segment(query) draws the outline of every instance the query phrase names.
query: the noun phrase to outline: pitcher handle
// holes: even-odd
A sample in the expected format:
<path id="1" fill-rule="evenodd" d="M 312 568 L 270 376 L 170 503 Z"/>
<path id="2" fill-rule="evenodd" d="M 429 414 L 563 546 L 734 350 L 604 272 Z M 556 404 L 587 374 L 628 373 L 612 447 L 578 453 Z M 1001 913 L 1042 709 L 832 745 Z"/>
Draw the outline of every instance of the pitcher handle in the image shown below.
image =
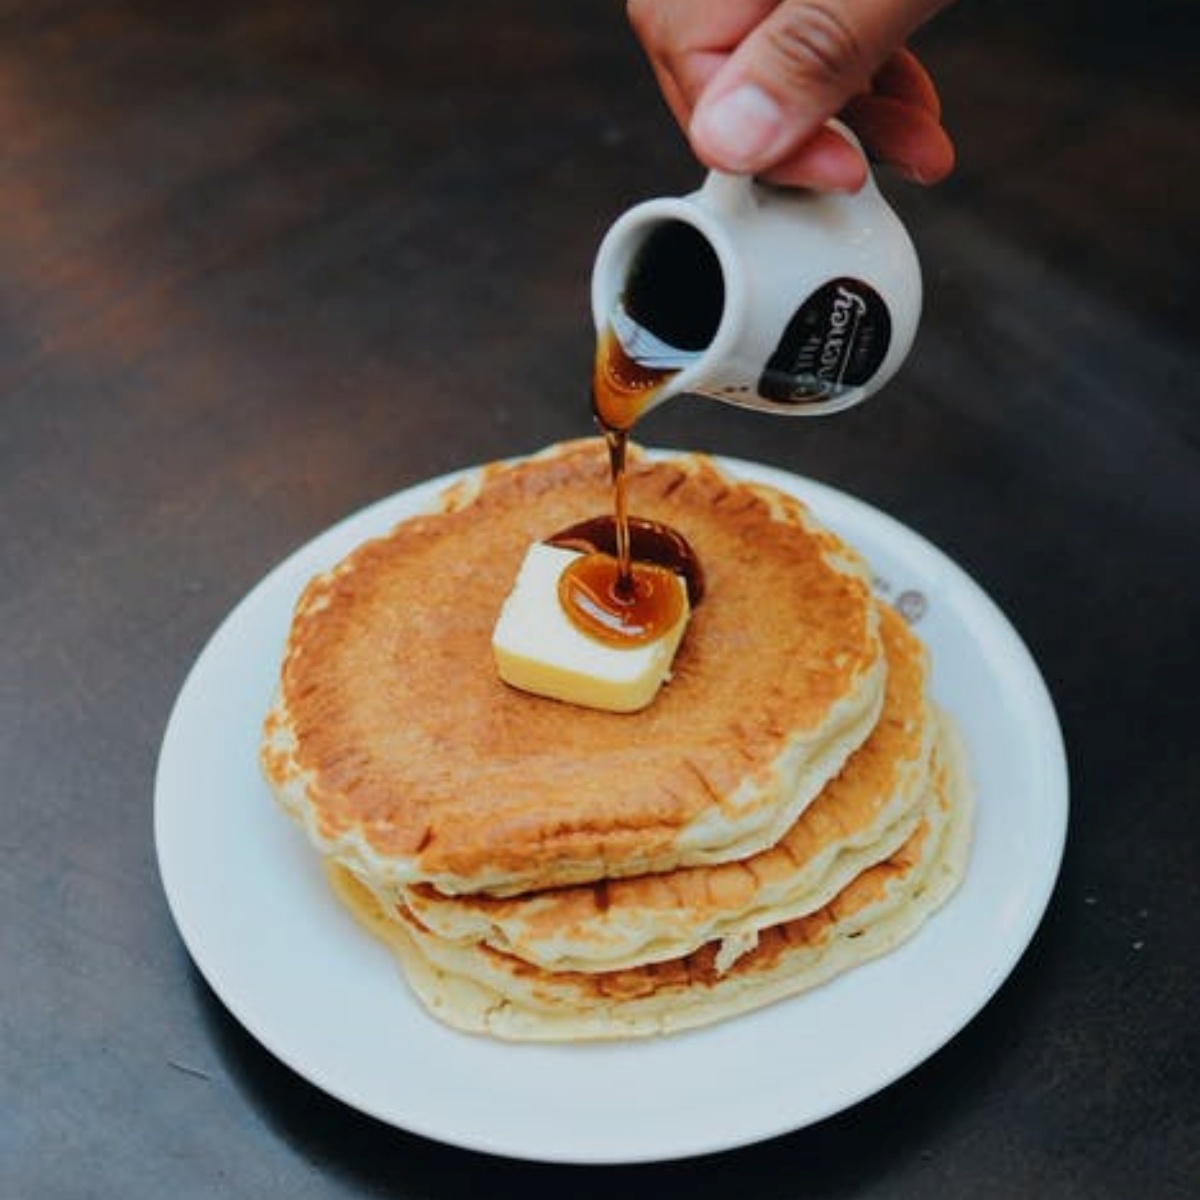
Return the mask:
<path id="1" fill-rule="evenodd" d="M 699 191 L 698 202 L 705 208 L 719 216 L 735 216 L 752 210 L 760 202 L 753 176 L 731 173 L 712 168 L 708 173 Z M 859 153 L 867 164 L 866 180 L 859 194 L 874 195 L 877 191 L 877 185 L 870 165 L 870 161 L 858 137 L 844 122 L 834 118 L 826 123 L 828 127 L 847 140 Z"/>
<path id="2" fill-rule="evenodd" d="M 732 217 L 751 211 L 758 204 L 753 177 L 747 175 L 730 173 L 714 169 L 709 171 L 699 191 L 697 199 L 700 205 L 717 216 Z"/>

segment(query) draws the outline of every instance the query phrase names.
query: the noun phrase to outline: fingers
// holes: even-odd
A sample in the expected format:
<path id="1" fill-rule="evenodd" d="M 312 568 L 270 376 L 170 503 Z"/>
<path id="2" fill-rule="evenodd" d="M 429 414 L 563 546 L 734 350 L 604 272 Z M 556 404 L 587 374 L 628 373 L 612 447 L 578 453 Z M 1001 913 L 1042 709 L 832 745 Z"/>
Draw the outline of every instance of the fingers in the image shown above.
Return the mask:
<path id="1" fill-rule="evenodd" d="M 628 0 L 629 19 L 647 51 L 668 104 L 689 137 L 695 153 L 706 165 L 800 186 L 852 190 L 863 183 L 867 169 L 856 149 L 825 126 L 831 116 L 842 113 L 873 156 L 897 164 L 908 177 L 927 182 L 943 177 L 953 166 L 953 148 L 940 123 L 940 103 L 933 83 L 916 57 L 900 46 L 910 33 L 947 0 L 688 0 Z M 878 95 L 891 103 L 867 102 Z"/>
<path id="2" fill-rule="evenodd" d="M 703 89 L 732 52 L 777 5 L 780 0 L 627 0 L 627 18 L 647 54 L 661 85 L 664 76 L 670 80 L 672 93 L 679 98 L 689 117 Z"/>
<path id="3" fill-rule="evenodd" d="M 862 152 L 848 140 L 832 128 L 820 127 L 811 137 L 777 163 L 763 171 L 754 173 L 760 177 L 779 185 L 825 191 L 855 192 L 862 187 L 867 178 L 868 168 Z"/>
<path id="4" fill-rule="evenodd" d="M 954 167 L 955 149 L 940 121 L 941 102 L 933 82 L 915 55 L 903 48 L 891 56 L 871 79 L 870 89 L 854 97 L 837 115 L 850 126 L 868 154 L 875 160 L 888 163 L 913 183 L 932 184 L 948 176 Z M 866 178 L 866 167 L 858 151 L 828 144 L 832 131 L 822 130 L 765 175 L 776 183 L 830 190 L 856 190 Z"/>
<path id="5" fill-rule="evenodd" d="M 890 55 L 877 70 L 871 81 L 871 91 L 897 100 L 924 110 L 937 121 L 941 119 L 941 100 L 932 79 L 916 55 L 906 48 L 901 47 Z"/>
<path id="6" fill-rule="evenodd" d="M 893 165 L 907 178 L 914 182 L 928 184 L 937 182 L 949 175 L 953 168 L 955 156 L 953 145 L 940 123 L 925 107 L 877 94 L 866 94 L 850 102 L 842 115 L 873 157 Z"/>

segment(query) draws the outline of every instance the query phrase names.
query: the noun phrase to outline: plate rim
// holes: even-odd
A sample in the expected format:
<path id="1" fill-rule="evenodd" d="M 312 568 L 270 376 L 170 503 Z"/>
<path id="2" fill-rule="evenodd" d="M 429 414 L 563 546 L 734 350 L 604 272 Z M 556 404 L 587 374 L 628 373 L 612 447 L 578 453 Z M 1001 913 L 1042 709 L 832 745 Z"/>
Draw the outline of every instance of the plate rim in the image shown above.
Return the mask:
<path id="1" fill-rule="evenodd" d="M 819 520 L 836 529 L 841 517 L 868 524 L 939 570 L 994 635 L 1007 643 L 1026 690 L 1023 700 L 1036 710 L 1040 766 L 1051 802 L 1039 873 L 1025 907 L 1025 919 L 1008 940 L 1005 954 L 992 959 L 971 1003 L 958 1007 L 952 1020 L 868 1086 L 849 1091 L 798 1121 L 786 1117 L 723 1136 L 676 1137 L 674 1144 L 636 1149 L 603 1142 L 559 1149 L 447 1126 L 406 1112 L 402 1116 L 365 1102 L 352 1088 L 312 1068 L 311 1059 L 253 1018 L 245 999 L 210 956 L 181 886 L 171 833 L 171 771 L 190 705 L 208 670 L 252 610 L 269 602 L 293 575 L 309 576 L 343 555 L 353 542 L 380 532 L 427 506 L 444 490 L 486 464 L 462 467 L 419 482 L 357 509 L 294 548 L 263 575 L 223 617 L 194 658 L 170 709 L 155 770 L 153 815 L 155 856 L 170 915 L 194 965 L 223 1006 L 268 1052 L 314 1086 L 353 1108 L 393 1127 L 460 1148 L 526 1161 L 598 1165 L 666 1161 L 731 1150 L 793 1132 L 850 1108 L 895 1083 L 940 1050 L 974 1019 L 1016 967 L 1040 926 L 1060 874 L 1069 823 L 1069 772 L 1062 730 L 1048 686 L 1030 650 L 1009 618 L 965 569 L 921 533 L 855 495 L 786 469 L 732 456 L 708 455 L 716 464 L 737 477 L 774 485 L 812 505 Z M 646 451 L 652 458 L 672 457 L 690 452 L 654 446 Z M 291 586 L 278 645 L 280 651 L 296 593 Z M 398 975 L 395 986 L 403 999 L 415 1005 Z M 278 810 L 272 816 L 287 822 Z"/>

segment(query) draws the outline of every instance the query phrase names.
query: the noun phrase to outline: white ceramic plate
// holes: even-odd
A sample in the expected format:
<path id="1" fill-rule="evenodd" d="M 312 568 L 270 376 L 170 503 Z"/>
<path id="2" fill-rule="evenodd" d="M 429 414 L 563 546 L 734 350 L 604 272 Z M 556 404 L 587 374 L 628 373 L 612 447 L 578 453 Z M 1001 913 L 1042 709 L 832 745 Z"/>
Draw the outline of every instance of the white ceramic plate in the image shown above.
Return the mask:
<path id="1" fill-rule="evenodd" d="M 360 929 L 328 893 L 315 852 L 272 800 L 257 771 L 259 725 L 271 696 L 294 601 L 306 581 L 361 541 L 430 503 L 452 477 L 426 482 L 352 516 L 295 553 L 258 584 L 221 625 L 193 667 L 173 709 L 161 750 L 154 801 L 160 873 L 175 921 L 197 966 L 235 1017 L 273 1054 L 327 1093 L 388 1123 L 447 1143 L 512 1157 L 561 1162 L 606 1163 L 664 1160 L 735 1147 L 807 1126 L 884 1088 L 935 1052 L 984 1005 L 1023 953 L 1045 909 L 1058 871 L 1067 824 L 1067 775 L 1060 729 L 1044 683 L 1027 650 L 1004 616 L 962 570 L 920 536 L 861 502 L 805 479 L 751 463 L 724 460 L 730 472 L 793 492 L 868 557 L 882 593 L 918 617 L 916 627 L 933 652 L 935 695 L 959 718 L 978 791 L 975 839 L 966 881 L 947 905 L 901 948 L 803 996 L 715 1027 L 661 1040 L 567 1046 L 512 1045 L 457 1033 L 430 1019 L 410 996 L 388 952 Z"/>

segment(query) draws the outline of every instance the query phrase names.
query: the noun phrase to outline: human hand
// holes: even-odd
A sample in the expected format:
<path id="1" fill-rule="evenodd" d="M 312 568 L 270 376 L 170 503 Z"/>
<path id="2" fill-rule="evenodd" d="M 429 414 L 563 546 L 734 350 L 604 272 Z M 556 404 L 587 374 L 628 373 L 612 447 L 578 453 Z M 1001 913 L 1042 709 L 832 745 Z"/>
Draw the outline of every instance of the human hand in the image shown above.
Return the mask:
<path id="1" fill-rule="evenodd" d="M 940 121 L 940 103 L 935 86 L 916 56 L 903 46 L 908 36 L 949 0 L 627 0 L 628 18 L 649 58 L 663 94 L 699 159 L 709 167 L 762 176 L 776 183 L 827 190 L 856 190 L 866 179 L 866 165 L 857 149 L 825 123 L 836 114 L 854 130 L 867 152 L 916 182 L 933 183 L 945 177 L 953 168 L 954 148 Z"/>

